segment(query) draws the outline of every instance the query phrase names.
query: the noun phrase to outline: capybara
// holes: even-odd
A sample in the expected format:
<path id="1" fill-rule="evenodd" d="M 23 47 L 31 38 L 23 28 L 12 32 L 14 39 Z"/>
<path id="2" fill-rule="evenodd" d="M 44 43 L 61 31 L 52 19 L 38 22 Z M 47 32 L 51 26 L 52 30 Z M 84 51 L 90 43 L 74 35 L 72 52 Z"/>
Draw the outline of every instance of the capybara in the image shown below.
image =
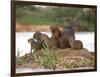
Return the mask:
<path id="1" fill-rule="evenodd" d="M 59 37 L 61 37 L 61 33 L 62 34 L 60 30 L 57 26 L 51 26 L 50 29 L 52 34 L 51 38 L 54 38 L 58 40 Z"/>
<path id="2" fill-rule="evenodd" d="M 51 26 L 50 29 L 52 34 L 51 37 L 52 42 L 55 42 L 56 47 L 59 48 L 60 47 L 59 42 L 59 38 L 61 37 L 62 33 L 60 29 L 58 28 L 60 27 L 55 26 Z"/>
<path id="3" fill-rule="evenodd" d="M 59 40 L 60 48 L 70 48 L 71 47 L 69 43 L 69 38 L 72 37 L 75 39 L 75 34 L 74 29 L 70 26 L 66 27 L 65 27 L 63 32 Z"/>
<path id="4" fill-rule="evenodd" d="M 78 40 L 76 40 L 72 37 L 69 38 L 69 43 L 72 49 L 78 50 L 83 48 L 83 44 L 82 41 Z"/>
<path id="5" fill-rule="evenodd" d="M 42 40 L 46 45 L 49 49 L 57 48 L 57 42 L 54 40 L 50 38 L 45 34 L 42 34 L 41 37 Z"/>
<path id="6" fill-rule="evenodd" d="M 36 41 L 41 41 L 41 37 L 42 33 L 38 31 L 36 31 L 33 36 L 34 39 L 36 39 Z"/>
<path id="7" fill-rule="evenodd" d="M 28 43 L 30 43 L 31 49 L 31 53 L 32 51 L 32 50 L 37 51 L 42 49 L 42 43 L 38 41 L 34 41 L 34 38 L 30 38 L 29 40 L 28 38 Z"/>

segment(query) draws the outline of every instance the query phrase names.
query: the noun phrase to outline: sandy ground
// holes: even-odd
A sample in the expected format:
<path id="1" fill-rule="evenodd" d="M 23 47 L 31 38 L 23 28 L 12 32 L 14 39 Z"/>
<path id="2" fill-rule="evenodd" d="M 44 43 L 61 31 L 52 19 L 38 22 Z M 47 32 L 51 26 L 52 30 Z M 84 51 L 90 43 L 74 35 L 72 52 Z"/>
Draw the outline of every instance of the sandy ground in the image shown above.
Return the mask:
<path id="1" fill-rule="evenodd" d="M 27 25 L 16 23 L 16 31 L 19 32 L 33 32 L 37 31 L 48 32 L 50 31 L 50 25 L 34 25 L 36 26 L 32 25 Z M 60 27 L 61 32 L 62 30 L 62 28 Z"/>
<path id="2" fill-rule="evenodd" d="M 44 25 L 40 26 L 42 25 L 33 26 L 35 25 L 28 25 L 18 24 L 17 22 L 16 26 L 16 30 L 17 32 L 24 31 L 32 31 L 30 32 L 35 31 L 47 31 L 45 32 L 50 31 L 49 27 L 51 26 Z"/>
<path id="3" fill-rule="evenodd" d="M 55 64 L 57 68 L 61 69 L 72 68 L 92 68 L 90 67 L 94 68 L 95 62 L 94 64 L 95 61 L 94 54 L 90 54 L 92 53 L 90 52 L 86 49 L 82 48 L 84 49 L 78 50 L 74 50 L 70 48 L 66 49 L 56 49 L 52 51 L 49 51 L 53 53 L 54 53 L 57 58 L 57 63 Z M 28 54 L 27 54 L 19 58 L 21 60 L 25 60 L 23 62 L 25 63 L 21 65 L 20 66 L 18 62 L 17 67 L 18 68 L 37 68 L 35 69 L 39 68 L 43 68 L 45 67 L 40 65 L 42 64 L 35 62 L 34 61 L 30 53 Z M 38 56 L 43 57 L 44 56 L 40 50 L 38 53 Z M 32 64 L 31 65 L 27 63 L 29 63 L 32 62 Z M 21 59 L 22 58 L 24 59 Z"/>

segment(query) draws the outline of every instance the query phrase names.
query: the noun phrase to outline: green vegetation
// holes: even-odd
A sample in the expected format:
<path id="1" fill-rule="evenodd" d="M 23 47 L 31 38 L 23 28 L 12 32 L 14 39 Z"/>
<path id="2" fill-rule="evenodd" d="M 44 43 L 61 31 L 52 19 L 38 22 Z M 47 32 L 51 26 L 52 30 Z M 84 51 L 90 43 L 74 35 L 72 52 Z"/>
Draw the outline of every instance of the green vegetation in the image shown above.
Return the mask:
<path id="1" fill-rule="evenodd" d="M 17 65 L 23 65 L 23 61 L 20 57 L 20 53 L 21 52 L 17 51 L 16 62 Z"/>
<path id="2" fill-rule="evenodd" d="M 93 8 L 82 8 L 68 7 L 64 7 L 48 6 L 44 7 L 44 8 L 39 6 L 37 7 L 34 5 L 26 5 L 22 4 L 18 5 L 17 3 L 16 8 L 16 22 L 22 24 L 26 24 L 41 25 L 55 25 L 55 24 L 59 26 L 60 24 L 60 26 L 64 26 L 67 25 L 67 27 L 70 23 L 74 23 L 78 24 L 78 30 L 87 31 L 94 31 L 95 23 L 95 9 Z"/>
<path id="3" fill-rule="evenodd" d="M 16 67 L 28 67 L 32 66 L 32 64 L 35 60 L 32 54 L 31 53 L 27 54 L 23 55 L 25 56 L 20 56 L 21 53 L 20 53 L 18 49 L 16 57 Z"/>
<path id="4" fill-rule="evenodd" d="M 58 69 L 70 69 L 79 68 L 84 67 L 82 68 L 87 67 L 87 68 L 91 67 L 94 67 L 95 62 L 93 58 L 92 60 L 91 57 L 95 56 L 93 55 L 92 54 L 90 58 L 85 57 L 82 55 L 78 55 L 72 54 L 75 52 L 73 51 L 72 51 L 73 53 L 69 53 L 69 51 L 63 50 L 58 50 L 60 49 L 56 50 L 53 50 L 46 48 L 42 50 L 37 52 L 25 54 L 24 56 L 20 56 L 20 55 L 19 51 L 16 57 L 16 67 L 19 68 L 41 68 L 41 67 L 45 69 L 47 68 L 55 70 Z"/>
<path id="5" fill-rule="evenodd" d="M 56 67 L 57 59 L 55 53 L 52 52 L 49 48 L 44 46 L 45 49 L 42 50 L 44 57 L 43 55 L 40 59 L 40 63 L 43 67 L 48 68 L 52 68 L 54 71 Z"/>

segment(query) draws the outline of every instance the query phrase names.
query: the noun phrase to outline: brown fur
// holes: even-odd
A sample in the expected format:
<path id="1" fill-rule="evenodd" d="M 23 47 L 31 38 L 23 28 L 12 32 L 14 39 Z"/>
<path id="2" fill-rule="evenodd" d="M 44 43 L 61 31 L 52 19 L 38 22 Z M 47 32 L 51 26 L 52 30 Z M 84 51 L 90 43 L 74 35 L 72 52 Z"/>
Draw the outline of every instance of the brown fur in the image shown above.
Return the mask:
<path id="1" fill-rule="evenodd" d="M 82 41 L 78 40 L 76 40 L 72 37 L 69 38 L 69 43 L 72 49 L 78 50 L 83 48 L 83 44 Z"/>
<path id="2" fill-rule="evenodd" d="M 61 37 L 62 33 L 60 29 L 58 28 L 60 27 L 55 26 L 51 26 L 50 29 L 52 34 L 51 38 L 52 42 L 55 42 L 56 43 L 56 47 L 60 48 L 58 47 L 60 47 L 59 42 L 59 38 Z"/>
<path id="3" fill-rule="evenodd" d="M 41 35 L 43 34 L 38 31 L 36 31 L 33 36 L 33 38 L 37 40 L 37 41 L 41 41 Z"/>
<path id="4" fill-rule="evenodd" d="M 51 38 L 53 38 L 58 39 L 61 35 L 62 34 L 60 30 L 57 26 L 51 26 L 50 29 L 52 34 Z"/>
<path id="5" fill-rule="evenodd" d="M 30 43 L 31 49 L 31 53 L 32 51 L 32 50 L 37 51 L 42 49 L 42 43 L 37 41 L 37 42 L 33 40 L 35 39 L 31 38 L 29 40 L 28 38 L 28 43 Z"/>
<path id="6" fill-rule="evenodd" d="M 73 29 L 70 25 L 69 27 L 65 27 L 63 32 L 59 40 L 60 48 L 70 48 L 71 47 L 69 43 L 69 38 L 72 37 L 75 39 L 75 34 Z"/>
<path id="7" fill-rule="evenodd" d="M 57 46 L 57 44 L 55 40 L 50 38 L 45 34 L 41 35 L 42 42 L 43 40 L 44 42 L 47 46 L 49 49 L 54 48 L 58 47 Z"/>

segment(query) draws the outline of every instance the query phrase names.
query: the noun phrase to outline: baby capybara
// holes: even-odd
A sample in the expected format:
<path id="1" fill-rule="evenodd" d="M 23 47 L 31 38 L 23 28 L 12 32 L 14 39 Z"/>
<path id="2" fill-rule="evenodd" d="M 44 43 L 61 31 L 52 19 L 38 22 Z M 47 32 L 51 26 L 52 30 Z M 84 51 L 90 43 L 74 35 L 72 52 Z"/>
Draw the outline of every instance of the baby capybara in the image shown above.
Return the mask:
<path id="1" fill-rule="evenodd" d="M 41 37 L 42 33 L 38 31 L 36 31 L 33 36 L 34 39 L 36 39 L 36 41 L 41 41 Z"/>
<path id="2" fill-rule="evenodd" d="M 38 41 L 34 41 L 33 37 L 32 39 L 31 37 L 29 40 L 28 38 L 28 43 L 30 43 L 31 49 L 31 53 L 32 51 L 32 50 L 37 51 L 42 49 L 42 43 Z"/>
<path id="3" fill-rule="evenodd" d="M 69 38 L 69 43 L 72 49 L 78 50 L 83 48 L 83 44 L 82 41 L 78 40 L 76 40 L 72 37 Z"/>

